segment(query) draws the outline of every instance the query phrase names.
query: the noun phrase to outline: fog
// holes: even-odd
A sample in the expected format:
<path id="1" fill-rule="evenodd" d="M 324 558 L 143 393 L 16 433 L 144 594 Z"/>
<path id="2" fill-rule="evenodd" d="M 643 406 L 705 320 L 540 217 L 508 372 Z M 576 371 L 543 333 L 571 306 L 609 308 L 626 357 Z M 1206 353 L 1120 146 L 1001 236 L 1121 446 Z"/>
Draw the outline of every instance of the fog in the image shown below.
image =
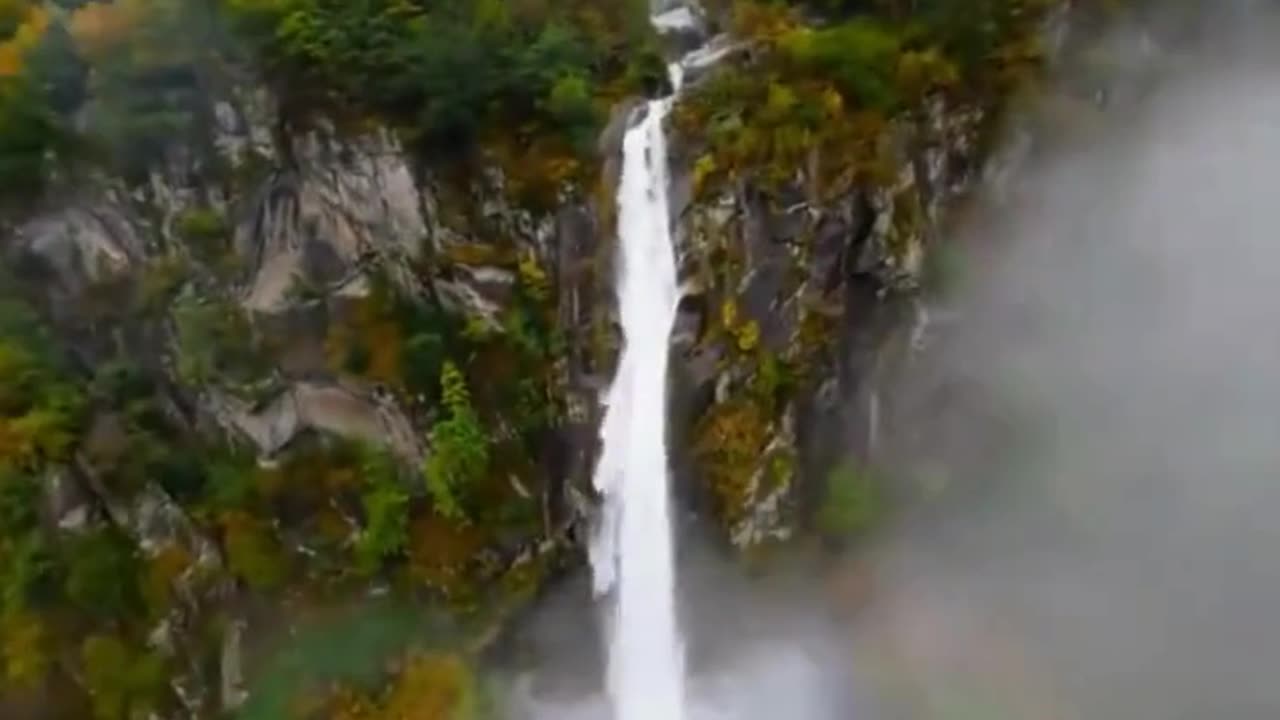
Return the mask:
<path id="1" fill-rule="evenodd" d="M 964 282 L 928 303 L 935 322 L 922 358 L 901 374 L 894 427 L 911 431 L 890 444 L 885 473 L 906 485 L 926 476 L 942 489 L 936 502 L 907 513 L 836 569 L 791 568 L 784 579 L 754 582 L 697 550 L 686 550 L 683 581 L 695 690 L 708 718 L 1050 718 L 1092 720 L 1275 720 L 1280 714 L 1280 221 L 1280 35 L 1257 3 L 1247 13 L 1206 27 L 1208 40 L 1184 56 L 1145 100 L 1112 110 L 1091 133 L 1050 142 L 1018 176 L 1001 204 L 986 202 L 945 240 L 961 249 Z M 580 588 L 566 587 L 534 624 L 533 645 L 591 645 Z M 581 682 L 577 690 L 537 690 L 545 717 L 605 717 L 590 702 L 598 658 L 580 657 L 560 669 Z M 832 613 L 832 586 L 853 587 L 854 607 Z M 557 662 L 574 653 L 548 651 Z"/>

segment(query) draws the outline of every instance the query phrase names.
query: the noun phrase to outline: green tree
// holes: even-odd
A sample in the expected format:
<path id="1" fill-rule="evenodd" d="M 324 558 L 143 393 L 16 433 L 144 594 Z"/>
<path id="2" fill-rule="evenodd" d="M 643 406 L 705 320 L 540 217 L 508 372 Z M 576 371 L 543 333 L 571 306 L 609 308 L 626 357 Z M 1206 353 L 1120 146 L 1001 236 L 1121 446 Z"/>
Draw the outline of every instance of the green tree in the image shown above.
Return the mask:
<path id="1" fill-rule="evenodd" d="M 364 572 L 371 573 L 387 558 L 401 552 L 406 546 L 408 539 L 408 510 L 409 496 L 400 483 L 399 472 L 394 458 L 388 451 L 365 448 L 362 453 L 361 468 L 365 485 L 361 497 L 365 520 L 365 525 L 356 543 L 355 549 L 358 563 Z"/>
<path id="2" fill-rule="evenodd" d="M 429 453 L 423 469 L 427 490 L 440 514 L 455 520 L 463 520 L 467 517 L 460 497 L 466 489 L 483 479 L 489 468 L 490 461 L 488 439 L 473 407 L 465 378 L 455 364 L 446 361 L 441 372 L 441 383 L 445 416 L 431 428 Z"/>

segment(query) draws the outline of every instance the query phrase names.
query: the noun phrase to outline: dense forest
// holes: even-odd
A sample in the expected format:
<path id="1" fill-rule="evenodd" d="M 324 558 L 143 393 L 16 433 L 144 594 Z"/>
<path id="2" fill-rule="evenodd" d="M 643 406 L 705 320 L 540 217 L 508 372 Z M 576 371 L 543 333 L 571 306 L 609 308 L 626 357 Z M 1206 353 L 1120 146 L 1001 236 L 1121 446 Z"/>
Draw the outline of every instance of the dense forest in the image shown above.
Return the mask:
<path id="1" fill-rule="evenodd" d="M 116 720 L 162 717 L 476 718 L 497 712 L 474 663 L 474 647 L 559 569 L 580 563 L 575 510 L 566 505 L 567 427 L 590 414 L 567 388 L 573 362 L 604 378 L 617 343 L 604 312 L 579 329 L 564 322 L 571 272 L 515 237 L 516 228 L 580 204 L 605 237 L 612 215 L 608 127 L 620 106 L 667 91 L 666 65 L 680 45 L 652 29 L 644 0 L 0 0 L 0 663 L 0 716 Z M 1039 70 L 1051 0 L 708 0 L 703 20 L 747 49 L 687 89 L 671 119 L 688 160 L 694 203 L 745 185 L 782 195 L 803 165 L 816 204 L 894 179 L 885 139 L 895 122 L 922 117 L 930 101 L 987 107 L 991 119 Z M 433 211 L 464 243 L 415 236 L 399 264 L 375 246 L 343 258 L 343 284 L 360 275 L 359 294 L 320 271 L 295 273 L 280 301 L 320 316 L 303 349 L 252 301 L 261 267 L 248 230 L 263 196 L 304 184 L 303 137 L 364 137 L 383 132 L 440 201 Z M 823 383 L 810 357 L 835 331 L 814 315 L 796 352 L 774 352 L 747 311 L 728 300 L 716 304 L 702 342 L 730 341 L 721 367 L 751 367 L 749 379 L 697 421 L 690 444 L 709 486 L 710 507 L 732 524 L 745 481 L 792 394 Z M 323 382 L 359 388 L 408 422 L 409 438 L 314 427 L 267 451 L 209 407 L 265 408 Z M 321 615 L 374 590 L 385 605 L 385 624 L 358 638 L 315 640 L 345 649 L 308 675 L 274 656 L 265 630 L 292 618 Z M 855 537 L 873 525 L 887 502 L 859 466 L 846 462 L 807 491 L 798 526 L 829 539 Z M 134 245 L 115 253 L 47 250 L 39 223 L 89 196 L 135 218 Z M 270 97 L 264 143 L 229 152 L 216 141 L 227 98 Z M 448 287 L 476 266 L 498 268 L 508 280 L 496 311 L 481 315 L 446 299 Z M 407 615 L 430 616 L 438 642 L 398 656 Z M 790 475 L 797 458 L 778 452 L 773 471 Z M 595 267 L 583 269 L 604 293 L 609 276 Z M 61 269 L 72 266 L 84 281 L 69 286 Z M 236 662 L 242 642 L 256 662 Z"/>

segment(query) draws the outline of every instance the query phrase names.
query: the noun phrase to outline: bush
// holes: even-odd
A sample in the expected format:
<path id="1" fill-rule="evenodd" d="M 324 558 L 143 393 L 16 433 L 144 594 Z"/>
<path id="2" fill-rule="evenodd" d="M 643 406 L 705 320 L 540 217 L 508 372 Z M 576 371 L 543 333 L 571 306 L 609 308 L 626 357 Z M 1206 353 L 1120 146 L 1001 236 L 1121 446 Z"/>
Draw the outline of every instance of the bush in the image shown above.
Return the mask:
<path id="1" fill-rule="evenodd" d="M 222 214 L 211 208 L 201 207 L 191 209 L 180 215 L 175 221 L 177 234 L 190 245 L 196 257 L 208 262 L 220 259 L 228 249 L 231 230 L 230 225 Z"/>
<path id="2" fill-rule="evenodd" d="M 860 106 L 886 112 L 893 111 L 900 104 L 895 85 L 895 73 L 901 48 L 899 36 L 886 26 L 871 20 L 859 19 L 831 27 L 819 29 L 804 28 L 793 30 L 782 38 L 781 47 L 786 59 L 806 72 L 829 77 L 845 96 Z"/>

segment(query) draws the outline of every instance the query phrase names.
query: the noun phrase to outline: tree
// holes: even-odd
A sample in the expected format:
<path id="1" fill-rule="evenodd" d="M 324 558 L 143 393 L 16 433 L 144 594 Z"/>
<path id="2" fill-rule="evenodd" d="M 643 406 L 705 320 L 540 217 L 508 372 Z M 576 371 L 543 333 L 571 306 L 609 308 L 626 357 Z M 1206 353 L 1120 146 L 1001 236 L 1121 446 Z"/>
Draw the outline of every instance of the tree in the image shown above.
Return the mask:
<path id="1" fill-rule="evenodd" d="M 365 518 L 365 525 L 356 543 L 356 556 L 362 571 L 372 573 L 383 560 L 402 551 L 408 542 L 408 508 L 409 496 L 401 486 L 395 460 L 387 450 L 367 449 L 363 451 L 362 468 L 365 484 L 361 497 Z"/>
<path id="2" fill-rule="evenodd" d="M 465 378 L 454 363 L 446 361 L 441 372 L 441 383 L 445 417 L 431 428 L 429 455 L 423 468 L 427 489 L 439 513 L 451 519 L 464 520 L 466 516 L 459 494 L 482 479 L 489 469 L 489 453 L 488 440 L 472 405 Z"/>

